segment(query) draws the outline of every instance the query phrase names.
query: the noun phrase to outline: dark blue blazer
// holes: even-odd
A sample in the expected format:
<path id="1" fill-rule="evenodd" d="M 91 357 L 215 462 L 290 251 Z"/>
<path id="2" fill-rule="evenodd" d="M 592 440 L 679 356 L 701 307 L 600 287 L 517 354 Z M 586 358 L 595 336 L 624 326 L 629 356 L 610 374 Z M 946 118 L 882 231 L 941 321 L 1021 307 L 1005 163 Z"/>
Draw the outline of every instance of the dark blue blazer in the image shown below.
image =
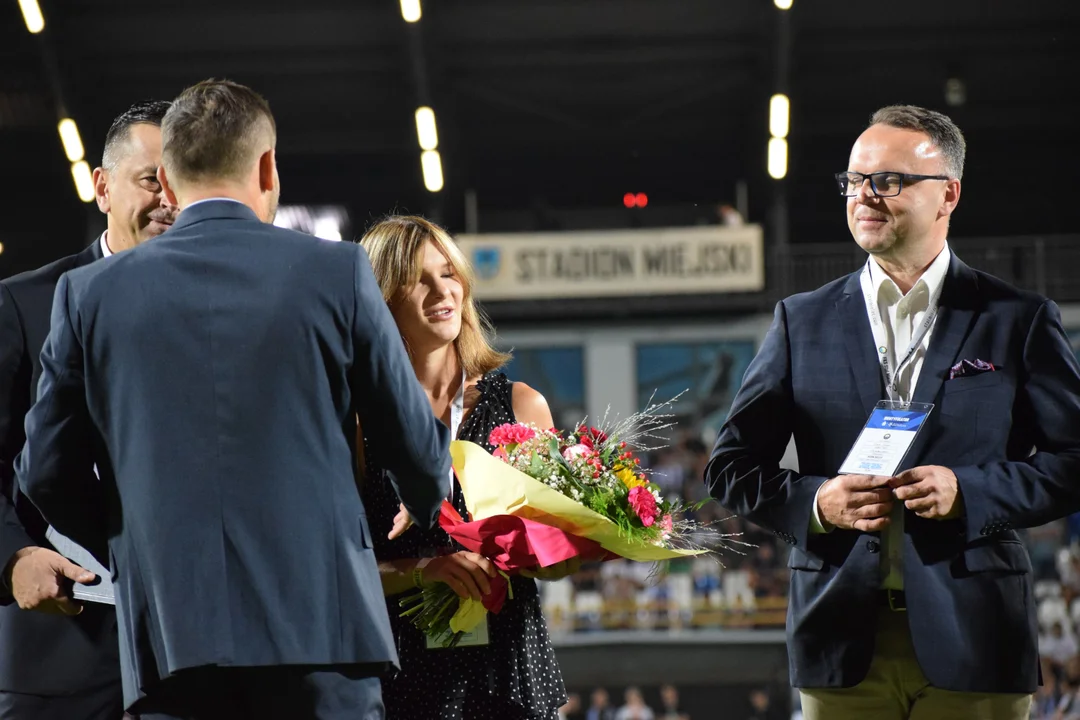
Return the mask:
<path id="1" fill-rule="evenodd" d="M 971 269 L 954 256 L 941 293 L 940 311 L 912 400 L 936 405 L 901 469 L 927 465 L 945 465 L 957 475 L 965 515 L 953 521 L 925 520 L 905 510 L 903 562 L 908 621 L 918 661 L 931 685 L 954 691 L 1032 693 L 1038 684 L 1037 630 L 1030 561 L 1016 530 L 1042 524 L 1080 510 L 1080 371 L 1053 302 Z M 810 536 L 810 518 L 816 489 L 838 470 L 876 402 L 885 397 L 858 272 L 813 291 L 779 302 L 773 323 L 736 396 L 705 473 L 712 495 L 730 510 L 774 532 L 790 544 L 791 583 L 788 622 L 790 675 L 796 687 L 851 687 L 865 678 L 873 651 L 880 572 L 879 534 L 844 530 Z M 948 380 L 950 367 L 964 359 L 992 362 L 997 371 Z M 792 434 L 798 450 L 799 472 L 777 466 Z"/>
<path id="2" fill-rule="evenodd" d="M 214 199 L 183 210 L 172 230 L 125 253 L 63 275 L 57 287 L 37 403 L 26 417 L 26 444 L 15 465 L 22 490 L 59 531 L 108 557 L 116 590 L 125 702 L 129 707 L 160 679 L 190 667 L 358 664 L 377 674 L 397 661 L 366 518 L 356 484 L 355 441 L 358 414 L 367 435 L 384 448 L 401 498 L 421 526 L 431 527 L 449 487 L 448 431 L 432 414 L 361 246 L 331 242 L 264 224 L 240 203 Z"/>
<path id="3" fill-rule="evenodd" d="M 0 566 L 6 565 L 15 552 L 29 546 L 51 547 L 44 536 L 48 525 L 31 502 L 18 490 L 12 465 L 24 442 L 24 418 L 31 406 L 41 370 L 39 355 L 48 333 L 52 300 L 57 283 L 63 272 L 103 258 L 99 240 L 79 253 L 56 261 L 44 267 L 0 281 Z M 0 587 L 0 691 L 49 696 L 67 695 L 121 681 L 115 611 L 108 605 L 90 605 L 76 618 L 20 610 L 6 588 Z"/>

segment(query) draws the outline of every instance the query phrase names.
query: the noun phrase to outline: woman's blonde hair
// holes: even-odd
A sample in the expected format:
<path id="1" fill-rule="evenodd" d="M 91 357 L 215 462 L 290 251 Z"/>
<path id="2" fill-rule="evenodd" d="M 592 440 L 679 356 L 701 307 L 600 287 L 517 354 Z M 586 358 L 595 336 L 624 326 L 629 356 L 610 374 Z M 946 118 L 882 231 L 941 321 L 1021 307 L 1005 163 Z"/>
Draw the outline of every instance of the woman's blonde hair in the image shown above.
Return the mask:
<path id="1" fill-rule="evenodd" d="M 385 300 L 391 309 L 402 292 L 418 283 L 421 276 L 425 245 L 429 240 L 449 261 L 463 288 L 463 298 L 461 312 L 461 329 L 455 345 L 460 362 L 468 377 L 475 377 L 503 367 L 511 359 L 511 355 L 494 350 L 491 343 L 494 332 L 488 320 L 477 307 L 473 298 L 474 275 L 468 260 L 446 230 L 421 217 L 394 215 L 382 220 L 370 228 L 360 241 L 368 253 L 377 280 Z"/>

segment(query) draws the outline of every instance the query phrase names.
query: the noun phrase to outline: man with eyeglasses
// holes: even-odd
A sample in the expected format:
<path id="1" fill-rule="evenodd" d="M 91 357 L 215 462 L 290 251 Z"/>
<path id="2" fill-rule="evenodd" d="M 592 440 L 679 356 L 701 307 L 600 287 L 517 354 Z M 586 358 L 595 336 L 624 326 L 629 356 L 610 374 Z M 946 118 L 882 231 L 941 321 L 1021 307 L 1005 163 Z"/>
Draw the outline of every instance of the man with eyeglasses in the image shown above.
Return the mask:
<path id="1" fill-rule="evenodd" d="M 805 720 L 1018 720 L 1027 719 L 1032 695 L 1040 680 L 1030 561 L 1017 532 L 1080 510 L 1080 372 L 1053 302 L 966 266 L 946 242 L 950 218 L 959 203 L 966 142 L 948 117 L 916 106 L 893 106 L 879 110 L 853 146 L 847 170 L 836 175 L 854 240 L 869 256 L 863 268 L 815 291 L 780 301 L 772 325 L 738 392 L 704 475 L 712 494 L 727 508 L 773 531 L 790 544 L 789 661 L 792 684 L 800 689 Z M 872 433 L 877 407 L 888 407 L 887 415 L 921 418 L 922 426 L 909 445 L 896 443 L 899 433 Z M 896 453 L 886 472 L 864 475 L 850 469 L 851 456 L 864 463 L 875 452 Z M 792 435 L 798 451 L 799 471 L 778 467 Z M 864 436 L 883 442 L 867 451 Z"/>

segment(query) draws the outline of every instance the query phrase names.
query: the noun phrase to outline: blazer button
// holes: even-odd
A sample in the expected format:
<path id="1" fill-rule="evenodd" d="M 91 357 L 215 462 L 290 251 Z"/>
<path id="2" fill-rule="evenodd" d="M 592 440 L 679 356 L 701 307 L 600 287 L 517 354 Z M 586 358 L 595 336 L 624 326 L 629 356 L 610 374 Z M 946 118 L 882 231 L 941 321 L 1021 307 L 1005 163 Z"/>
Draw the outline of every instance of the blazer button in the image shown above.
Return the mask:
<path id="1" fill-rule="evenodd" d="M 878 541 L 874 540 L 868 540 L 866 543 L 866 548 L 870 553 L 874 554 L 878 553 L 880 549 L 880 545 Z"/>

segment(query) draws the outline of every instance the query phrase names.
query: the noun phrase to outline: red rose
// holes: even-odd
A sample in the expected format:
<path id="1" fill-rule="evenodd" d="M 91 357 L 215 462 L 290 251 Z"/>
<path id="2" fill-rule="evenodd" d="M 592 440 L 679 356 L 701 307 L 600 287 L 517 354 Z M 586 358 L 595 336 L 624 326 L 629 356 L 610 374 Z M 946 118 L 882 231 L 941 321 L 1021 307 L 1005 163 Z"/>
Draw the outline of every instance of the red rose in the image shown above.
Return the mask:
<path id="1" fill-rule="evenodd" d="M 580 437 L 580 443 L 587 446 L 591 449 L 595 450 L 597 445 L 601 445 L 607 441 L 607 436 L 601 431 L 593 427 L 587 427 L 583 425 L 578 428 L 578 433 Z"/>

